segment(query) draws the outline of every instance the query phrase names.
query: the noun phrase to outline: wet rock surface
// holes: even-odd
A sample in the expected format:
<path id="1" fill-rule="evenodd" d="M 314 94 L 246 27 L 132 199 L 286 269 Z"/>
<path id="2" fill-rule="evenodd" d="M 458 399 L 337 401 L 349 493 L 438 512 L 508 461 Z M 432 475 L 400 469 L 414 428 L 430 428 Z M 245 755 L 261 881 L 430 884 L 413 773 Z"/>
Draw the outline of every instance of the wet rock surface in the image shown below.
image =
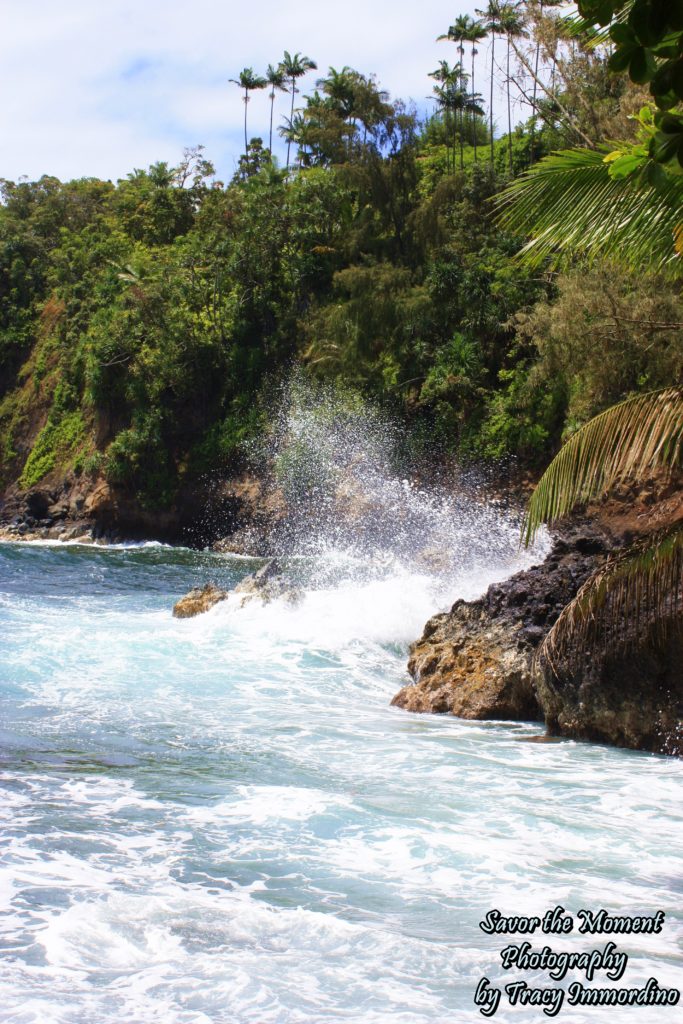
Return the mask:
<path id="1" fill-rule="evenodd" d="M 552 665 L 533 656 L 563 609 L 585 581 L 610 553 L 650 530 L 680 521 L 683 490 L 671 487 L 670 493 L 654 501 L 615 502 L 615 509 L 598 509 L 597 516 L 561 530 L 544 562 L 491 587 L 479 601 L 456 603 L 449 612 L 435 616 L 427 623 L 422 637 L 411 648 L 408 667 L 414 681 L 395 696 L 392 704 L 410 711 L 452 714 L 471 719 L 544 720 L 548 738 L 565 737 L 678 756 L 683 756 L 683 632 L 680 619 L 667 621 L 631 639 L 629 647 L 609 650 L 578 650 Z"/>
<path id="2" fill-rule="evenodd" d="M 557 537 L 549 556 L 540 564 L 518 573 L 505 582 L 492 585 L 483 598 L 473 602 L 457 601 L 449 612 L 434 616 L 427 624 L 421 639 L 411 646 L 408 668 L 414 682 L 400 690 L 391 703 L 408 711 L 452 714 L 470 719 L 544 720 L 544 711 L 534 682 L 532 663 L 536 649 L 564 607 L 613 546 L 614 542 L 602 528 L 583 523 L 565 530 Z"/>
<path id="3" fill-rule="evenodd" d="M 580 670 L 572 669 L 565 664 L 555 666 L 556 670 L 545 664 L 537 674 L 536 684 L 549 735 L 608 743 L 612 745 L 683 756 L 683 631 L 671 623 L 665 643 L 651 635 L 644 638 L 636 645 L 622 652 L 613 652 L 606 657 L 595 658 L 590 651 L 584 651 Z"/>
<path id="4" fill-rule="evenodd" d="M 240 598 L 240 606 L 242 607 L 254 598 L 259 599 L 265 604 L 277 599 L 282 599 L 291 604 L 298 604 L 304 598 L 303 590 L 292 585 L 283 574 L 283 565 L 277 558 L 271 558 L 259 570 L 240 581 L 231 592 Z"/>
<path id="5" fill-rule="evenodd" d="M 189 618 L 207 612 L 217 604 L 228 598 L 228 592 L 219 588 L 214 583 L 208 583 L 202 587 L 195 587 L 179 600 L 173 607 L 173 616 L 177 618 Z"/>

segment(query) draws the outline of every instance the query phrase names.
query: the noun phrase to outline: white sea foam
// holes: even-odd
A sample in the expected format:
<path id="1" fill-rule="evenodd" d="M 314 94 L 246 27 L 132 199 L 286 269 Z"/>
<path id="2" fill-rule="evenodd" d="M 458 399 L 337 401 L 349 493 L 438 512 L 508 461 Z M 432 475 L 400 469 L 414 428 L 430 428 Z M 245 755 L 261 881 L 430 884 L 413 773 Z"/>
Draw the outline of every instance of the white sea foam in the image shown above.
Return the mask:
<path id="1" fill-rule="evenodd" d="M 668 912 L 662 935 L 629 936 L 629 985 L 655 978 L 682 987 L 676 956 L 682 934 L 680 762 L 571 742 L 543 745 L 520 742 L 540 729 L 532 723 L 463 722 L 448 716 L 412 716 L 388 706 L 391 695 L 405 682 L 406 648 L 429 616 L 459 597 L 477 597 L 487 586 L 539 556 L 518 550 L 518 519 L 469 494 L 449 504 L 443 493 L 407 486 L 382 463 L 371 430 L 354 435 L 346 465 L 363 466 L 362 451 L 374 450 L 367 491 L 385 518 L 348 544 L 327 513 L 305 533 L 305 520 L 289 525 L 285 571 L 306 591 L 300 604 L 227 601 L 191 621 L 171 618 L 173 600 L 207 575 L 228 588 L 259 563 L 229 557 L 147 550 L 45 551 L 0 548 L 3 728 L 0 889 L 0 934 L 9 966 L 0 980 L 3 1020 L 24 1024 L 440 1024 L 474 1019 L 473 992 L 483 974 L 501 985 L 500 937 L 484 935 L 477 924 L 493 906 L 507 913 L 537 914 L 559 903 L 568 909 L 608 907 L 613 913 Z M 423 531 L 433 522 L 450 556 L 430 569 L 413 556 L 433 544 Z M 499 1009 L 500 1024 L 529 1024 L 540 1019 L 536 1010 Z M 568 1024 L 595 1024 L 596 1011 L 563 1009 Z M 660 1024 L 671 1018 L 655 1008 L 638 1010 L 638 1024 Z M 575 934 L 561 939 L 561 949 L 587 949 L 596 940 Z"/>

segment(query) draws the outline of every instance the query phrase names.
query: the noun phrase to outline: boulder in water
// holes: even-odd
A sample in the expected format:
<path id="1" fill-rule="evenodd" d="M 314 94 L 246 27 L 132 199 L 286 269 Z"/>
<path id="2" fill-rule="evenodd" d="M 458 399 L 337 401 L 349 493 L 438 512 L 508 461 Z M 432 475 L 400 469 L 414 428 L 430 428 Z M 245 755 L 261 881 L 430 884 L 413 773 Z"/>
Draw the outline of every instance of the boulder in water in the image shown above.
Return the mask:
<path id="1" fill-rule="evenodd" d="M 195 587 L 177 602 L 173 608 L 173 617 L 184 618 L 192 617 L 207 611 L 228 597 L 228 593 L 210 582 L 203 587 Z"/>
<path id="2" fill-rule="evenodd" d="M 282 599 L 292 604 L 298 604 L 303 598 L 303 592 L 300 588 L 291 586 L 287 580 L 282 577 L 283 570 L 280 561 L 275 558 L 271 558 L 260 569 L 246 577 L 238 583 L 232 592 L 241 596 L 241 608 L 254 598 L 258 598 L 265 604 L 276 599 Z"/>

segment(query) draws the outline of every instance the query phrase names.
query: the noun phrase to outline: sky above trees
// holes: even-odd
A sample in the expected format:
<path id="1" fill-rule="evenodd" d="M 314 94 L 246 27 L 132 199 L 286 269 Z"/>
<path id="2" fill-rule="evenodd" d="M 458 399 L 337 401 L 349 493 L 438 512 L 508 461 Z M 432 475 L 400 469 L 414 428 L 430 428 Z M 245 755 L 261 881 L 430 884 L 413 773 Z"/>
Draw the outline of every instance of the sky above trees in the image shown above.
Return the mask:
<path id="1" fill-rule="evenodd" d="M 231 178 L 243 148 L 243 106 L 240 91 L 228 82 L 245 66 L 263 74 L 268 63 L 277 63 L 285 49 L 305 53 L 316 61 L 319 69 L 304 80 L 304 89 L 312 89 L 316 78 L 331 66 L 349 65 L 366 74 L 374 72 L 393 98 L 412 99 L 422 113 L 434 108 L 428 98 L 434 82 L 428 77 L 440 58 L 456 61 L 455 45 L 434 41 L 455 18 L 475 6 L 467 0 L 425 0 L 416 7 L 414 0 L 394 0 L 391 7 L 354 0 L 341 5 L 330 0 L 259 0 L 253 4 L 222 0 L 194 0 L 192 5 L 176 0 L 110 0 L 105 5 L 86 0 L 35 0 L 30 4 L 3 4 L 3 30 L 0 36 L 0 136 L 1 142 L 0 177 L 36 179 L 46 172 L 62 178 L 93 176 L 114 179 L 160 159 L 176 163 L 184 147 L 203 143 L 222 180 Z M 268 137 L 269 101 L 266 91 L 254 95 L 249 106 L 250 135 Z M 483 74 L 488 62 L 488 44 L 484 42 L 478 60 Z M 277 99 L 276 117 L 289 112 L 285 94 Z M 281 159 L 286 148 L 279 142 L 274 150 Z"/>

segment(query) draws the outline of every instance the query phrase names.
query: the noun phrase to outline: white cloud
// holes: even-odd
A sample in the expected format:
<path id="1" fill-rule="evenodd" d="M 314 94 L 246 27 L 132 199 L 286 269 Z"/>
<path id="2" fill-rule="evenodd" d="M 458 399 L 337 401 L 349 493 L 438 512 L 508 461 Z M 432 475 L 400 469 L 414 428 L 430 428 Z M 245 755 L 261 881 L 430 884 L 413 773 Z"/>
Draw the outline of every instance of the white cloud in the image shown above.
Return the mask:
<path id="1" fill-rule="evenodd" d="M 413 0 L 395 0 L 391 7 L 355 0 L 339 3 L 303 0 L 280 3 L 264 0 L 253 4 L 222 0 L 197 0 L 191 5 L 173 0 L 108 0 L 107 4 L 84 0 L 35 0 L 29 5 L 4 5 L 0 53 L 0 140 L 0 177 L 38 177 L 45 172 L 64 178 L 83 176 L 118 177 L 158 160 L 176 161 L 185 145 L 204 144 L 224 180 L 232 174 L 243 145 L 243 108 L 238 89 L 227 81 L 247 65 L 259 70 L 279 60 L 284 50 L 301 51 L 317 61 L 320 71 L 347 64 L 365 73 L 374 72 L 393 97 L 411 98 L 424 108 L 432 83 L 427 74 L 442 56 L 455 61 L 455 48 L 434 41 L 456 15 L 474 7 L 465 0 L 457 0 L 448 10 L 441 0 L 424 0 L 417 8 Z M 249 104 L 249 134 L 268 135 L 269 100 L 262 92 Z M 281 115 L 288 110 L 286 96 L 277 100 Z M 314 73 L 306 81 L 313 86 Z"/>

